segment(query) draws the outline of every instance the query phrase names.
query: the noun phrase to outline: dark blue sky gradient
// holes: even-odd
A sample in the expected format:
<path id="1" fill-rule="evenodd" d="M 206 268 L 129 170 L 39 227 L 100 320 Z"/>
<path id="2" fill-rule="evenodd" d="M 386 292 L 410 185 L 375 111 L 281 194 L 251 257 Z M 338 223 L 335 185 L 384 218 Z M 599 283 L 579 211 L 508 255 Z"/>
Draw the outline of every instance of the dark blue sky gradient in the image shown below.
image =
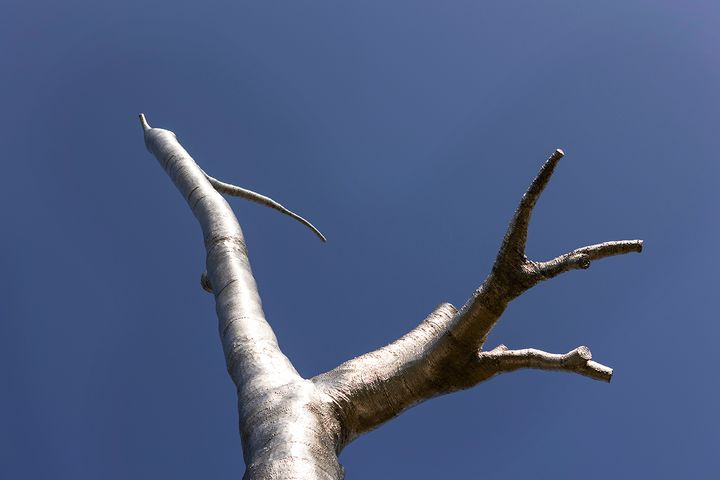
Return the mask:
<path id="1" fill-rule="evenodd" d="M 515 205 L 540 164 L 558 146 L 567 153 L 532 219 L 528 254 L 542 260 L 582 245 L 611 239 L 644 238 L 644 253 L 608 259 L 540 286 L 513 302 L 488 343 L 565 352 L 583 343 L 616 372 L 610 385 L 563 373 L 518 372 L 418 406 L 349 446 L 341 455 L 348 479 L 527 478 L 714 478 L 720 470 L 718 396 L 718 211 L 720 79 L 720 3 L 712 1 L 533 2 L 421 1 L 125 2 L 5 0 L 0 17 L 0 143 L 2 150 L 0 265 L 0 479 L 238 479 L 243 471 L 234 389 L 224 369 L 212 299 L 198 287 L 204 261 L 200 230 L 185 203 L 144 146 L 136 115 L 144 111 L 152 125 L 171 129 L 208 173 L 270 196 L 313 221 L 329 238 L 325 245 L 297 223 L 270 210 L 238 200 L 231 201 L 243 226 L 266 311 L 283 349 L 303 375 L 311 376 L 402 336 L 443 300 L 460 306 L 486 276 Z"/>

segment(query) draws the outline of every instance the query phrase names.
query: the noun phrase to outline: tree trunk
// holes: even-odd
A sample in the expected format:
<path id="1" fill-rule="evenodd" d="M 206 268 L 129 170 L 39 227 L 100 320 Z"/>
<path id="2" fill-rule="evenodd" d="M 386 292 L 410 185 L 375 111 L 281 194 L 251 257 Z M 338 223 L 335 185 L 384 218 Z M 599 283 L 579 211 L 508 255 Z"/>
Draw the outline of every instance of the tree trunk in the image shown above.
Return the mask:
<path id="1" fill-rule="evenodd" d="M 588 268 L 591 261 L 613 255 L 642 251 L 642 240 L 608 242 L 581 248 L 546 262 L 529 261 L 524 254 L 530 213 L 563 153 L 560 149 L 552 154 L 526 192 L 510 224 L 491 273 L 461 309 L 442 303 L 415 329 L 389 345 L 346 362 L 331 371 L 309 379 L 302 378 L 279 348 L 274 332 L 265 319 L 240 225 L 231 209 L 219 192 L 235 194 L 258 201 L 300 220 L 322 236 L 311 224 L 268 198 L 216 180 L 206 175 L 168 129 L 151 128 L 141 113 L 146 146 L 153 153 L 185 199 L 202 228 L 207 257 L 203 286 L 215 296 L 220 335 L 229 374 L 237 388 L 241 437 L 246 466 L 245 479 L 341 479 L 345 476 L 337 455 L 350 441 L 396 416 L 408 408 L 430 398 L 473 386 L 498 374 L 524 368 L 568 371 L 609 382 L 613 370 L 593 361 L 588 347 L 579 347 L 565 354 L 553 354 L 533 349 L 511 350 L 502 345 L 488 351 L 483 349 L 486 338 L 510 302 L 536 284 L 571 269 Z"/>

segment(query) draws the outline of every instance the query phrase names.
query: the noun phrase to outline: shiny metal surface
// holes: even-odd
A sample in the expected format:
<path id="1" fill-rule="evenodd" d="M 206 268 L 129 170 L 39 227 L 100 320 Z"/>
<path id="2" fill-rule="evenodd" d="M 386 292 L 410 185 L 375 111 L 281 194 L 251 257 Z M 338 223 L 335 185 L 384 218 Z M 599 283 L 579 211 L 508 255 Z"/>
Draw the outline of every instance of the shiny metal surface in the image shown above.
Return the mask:
<path id="1" fill-rule="evenodd" d="M 153 153 L 188 203 L 202 229 L 207 253 L 207 280 L 214 293 L 221 338 L 229 374 L 237 387 L 241 437 L 246 465 L 245 479 L 342 479 L 344 474 L 338 459 L 339 452 L 355 438 L 396 416 L 415 404 L 436 396 L 471 387 L 498 374 L 524 368 L 536 368 L 571 372 L 609 382 L 613 370 L 593 361 L 588 347 L 579 347 L 565 354 L 553 354 L 534 349 L 509 350 L 502 345 L 488 351 L 482 351 L 487 336 L 511 301 L 536 284 L 572 269 L 588 269 L 590 262 L 608 256 L 642 251 L 642 240 L 611 242 L 580 248 L 546 262 L 533 262 L 524 255 L 528 226 L 533 208 L 563 154 L 560 149 L 552 154 L 523 197 L 511 222 L 491 272 L 462 308 L 458 309 L 447 303 L 440 305 L 412 331 L 389 345 L 346 362 L 332 370 L 308 380 L 301 378 L 285 355 L 280 351 L 274 333 L 265 318 L 240 227 L 231 209 L 216 189 L 224 190 L 210 181 L 170 131 L 150 127 L 141 115 L 147 148 Z"/>

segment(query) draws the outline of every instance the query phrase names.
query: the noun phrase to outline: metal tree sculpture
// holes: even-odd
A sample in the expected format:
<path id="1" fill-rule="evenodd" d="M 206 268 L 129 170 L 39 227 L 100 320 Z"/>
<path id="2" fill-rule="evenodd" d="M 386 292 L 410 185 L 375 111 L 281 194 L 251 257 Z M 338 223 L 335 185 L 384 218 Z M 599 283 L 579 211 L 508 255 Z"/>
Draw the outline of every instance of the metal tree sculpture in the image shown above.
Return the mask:
<path id="1" fill-rule="evenodd" d="M 528 226 L 533 208 L 564 152 L 556 150 L 544 164 L 522 198 L 507 231 L 490 274 L 460 310 L 447 303 L 440 304 L 415 329 L 389 345 L 345 362 L 332 370 L 310 379 L 302 378 L 279 347 L 274 332 L 265 319 L 240 225 L 221 193 L 236 195 L 270 206 L 302 222 L 324 240 L 322 234 L 307 221 L 265 196 L 209 178 L 180 144 L 172 131 L 150 127 L 141 113 L 146 147 L 153 153 L 185 199 L 202 228 L 207 256 L 207 273 L 202 276 L 203 287 L 214 294 L 222 344 L 229 373 L 237 388 L 241 437 L 246 468 L 244 479 L 341 479 L 345 476 L 337 456 L 353 439 L 395 417 L 408 408 L 430 398 L 473 386 L 498 374 L 525 368 L 568 371 L 608 382 L 613 370 L 592 360 L 589 348 L 581 346 L 564 354 L 554 354 L 535 349 L 510 350 L 503 345 L 484 351 L 486 338 L 511 301 L 535 285 L 572 269 L 587 269 L 593 260 L 642 250 L 642 240 L 613 241 L 579 248 L 546 262 L 530 261 L 525 254 Z"/>

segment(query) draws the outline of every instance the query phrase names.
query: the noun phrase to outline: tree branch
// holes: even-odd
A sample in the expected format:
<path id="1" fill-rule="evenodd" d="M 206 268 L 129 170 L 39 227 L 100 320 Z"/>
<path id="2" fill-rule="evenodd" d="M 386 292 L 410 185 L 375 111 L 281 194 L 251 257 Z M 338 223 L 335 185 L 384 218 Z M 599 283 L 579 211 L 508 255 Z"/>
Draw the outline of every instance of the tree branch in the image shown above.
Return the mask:
<path id="1" fill-rule="evenodd" d="M 482 353 L 487 336 L 511 301 L 539 282 L 573 269 L 587 268 L 592 260 L 642 250 L 641 240 L 609 242 L 577 249 L 546 262 L 532 262 L 524 255 L 531 212 L 564 152 L 557 150 L 547 160 L 521 200 L 505 236 L 490 274 L 459 311 L 449 304 L 439 305 L 418 327 L 391 344 L 348 361 L 329 372 L 305 381 L 279 349 L 274 333 L 265 318 L 239 223 L 219 191 L 255 200 L 296 218 L 324 238 L 309 222 L 262 195 L 218 181 L 204 173 L 170 131 L 151 127 L 140 115 L 146 144 L 182 194 L 202 227 L 207 255 L 207 273 L 200 279 L 204 288 L 213 291 L 228 371 L 237 387 L 240 427 L 247 468 L 245 478 L 252 480 L 267 478 L 340 479 L 344 475 L 336 455 L 349 441 L 418 403 L 438 395 L 471 387 L 500 373 L 526 368 L 570 371 L 599 380 L 610 381 L 612 370 L 591 360 L 590 350 L 583 346 L 564 354 L 553 354 L 534 349 L 508 350 L 504 346 Z"/>
<path id="2" fill-rule="evenodd" d="M 532 212 L 541 194 L 547 186 L 557 164 L 564 155 L 563 150 L 557 148 L 542 166 L 537 176 L 532 182 L 523 196 L 511 221 L 499 251 L 496 262 L 501 264 L 510 263 L 519 265 L 525 258 L 525 250 L 529 224 Z"/>
<path id="3" fill-rule="evenodd" d="M 590 349 L 585 346 L 581 346 L 565 354 L 554 354 L 531 348 L 518 350 L 509 350 L 503 344 L 490 351 L 482 352 L 478 355 L 479 367 L 489 373 L 489 376 L 521 369 L 561 370 L 576 373 L 597 380 L 609 382 L 612 377 L 613 369 L 592 361 L 592 355 Z"/>
<path id="4" fill-rule="evenodd" d="M 301 378 L 280 349 L 275 335 L 265 317 L 256 283 L 252 274 L 242 231 L 233 212 L 227 203 L 206 178 L 204 173 L 178 141 L 174 133 L 168 130 L 151 127 L 142 113 L 139 120 L 143 128 L 146 147 L 153 153 L 187 202 L 202 228 L 207 254 L 207 284 L 219 287 L 215 291 L 216 308 L 220 325 L 221 338 L 229 372 L 238 389 L 239 395 L 257 395 L 257 389 L 249 387 L 258 379 L 262 378 L 261 383 L 266 390 Z M 244 392 L 245 387 L 252 391 Z"/>
<path id="5" fill-rule="evenodd" d="M 251 270 L 244 238 L 236 217 L 230 207 L 185 149 L 181 146 L 173 132 L 151 127 L 141 114 L 146 147 L 153 153 L 187 202 L 202 228 L 207 255 L 207 274 L 203 275 L 202 286 L 213 291 L 227 368 L 237 388 L 239 422 L 246 469 L 244 480 L 291 478 L 314 480 L 338 480 L 344 477 L 337 455 L 338 438 L 341 428 L 330 403 L 309 380 L 303 379 L 280 349 L 273 331 L 265 318 L 255 280 Z"/>
<path id="6" fill-rule="evenodd" d="M 549 279 L 569 270 L 589 268 L 591 261 L 610 256 L 642 251 L 642 240 L 628 240 L 608 242 L 580 248 L 546 262 L 535 262 L 528 259 L 525 253 L 530 218 L 533 210 L 541 194 L 549 182 L 556 166 L 565 153 L 561 149 L 557 149 L 542 166 L 520 201 L 503 240 L 491 272 L 481 286 L 459 311 L 457 323 L 457 335 L 474 339 L 477 349 L 483 345 L 492 328 L 496 324 L 509 302 L 541 281 Z"/>
<path id="7" fill-rule="evenodd" d="M 320 238 L 321 241 L 326 242 L 326 237 L 310 222 L 301 216 L 293 212 L 271 198 L 247 189 L 227 183 L 221 181 L 211 176 L 201 169 L 206 178 L 210 183 L 218 192 L 246 199 L 271 208 L 291 217 L 307 227 Z M 201 286 L 207 293 L 213 293 L 213 289 L 212 284 L 206 272 L 202 272 L 200 282 Z"/>
<path id="8" fill-rule="evenodd" d="M 550 279 L 562 273 L 575 269 L 588 269 L 592 261 L 612 256 L 635 252 L 640 253 L 643 247 L 643 240 L 626 240 L 624 241 L 611 241 L 580 248 L 559 256 L 552 260 L 544 262 L 532 262 L 531 270 L 535 270 L 530 274 L 537 276 L 539 281 Z"/>
<path id="9" fill-rule="evenodd" d="M 452 386 L 466 381 L 466 366 L 474 361 L 473 356 L 465 356 L 462 349 L 457 348 L 456 341 L 449 333 L 448 329 L 457 311 L 452 305 L 446 303 L 440 305 L 432 312 L 413 330 L 387 346 L 352 359 L 325 373 L 315 377 L 311 380 L 328 395 L 337 405 L 342 422 L 341 448 L 359 435 L 384 423 L 408 408 L 428 398 L 462 388 Z"/>
<path id="10" fill-rule="evenodd" d="M 271 198 L 247 189 L 227 183 L 221 181 L 209 175 L 203 171 L 206 177 L 211 184 L 218 192 L 246 199 L 274 209 L 298 221 L 310 229 L 324 242 L 326 242 L 326 238 L 314 225 L 304 218 L 288 209 Z"/>
<path id="11" fill-rule="evenodd" d="M 411 406 L 435 396 L 471 387 L 497 374 L 524 368 L 571 371 L 594 379 L 610 381 L 612 370 L 591 360 L 590 350 L 582 346 L 563 355 L 528 349 L 511 351 L 502 346 L 486 353 L 481 351 L 489 333 L 511 301 L 536 284 L 570 270 L 588 268 L 593 260 L 642 250 L 642 240 L 614 241 L 583 247 L 546 262 L 533 262 L 525 256 L 528 227 L 533 209 L 563 154 L 559 148 L 546 161 L 520 201 L 503 240 L 491 272 L 482 284 L 458 311 L 449 304 L 442 304 L 415 329 L 392 344 L 344 363 L 335 369 L 312 379 L 337 402 L 345 428 L 344 438 L 346 442 L 392 418 Z"/>

